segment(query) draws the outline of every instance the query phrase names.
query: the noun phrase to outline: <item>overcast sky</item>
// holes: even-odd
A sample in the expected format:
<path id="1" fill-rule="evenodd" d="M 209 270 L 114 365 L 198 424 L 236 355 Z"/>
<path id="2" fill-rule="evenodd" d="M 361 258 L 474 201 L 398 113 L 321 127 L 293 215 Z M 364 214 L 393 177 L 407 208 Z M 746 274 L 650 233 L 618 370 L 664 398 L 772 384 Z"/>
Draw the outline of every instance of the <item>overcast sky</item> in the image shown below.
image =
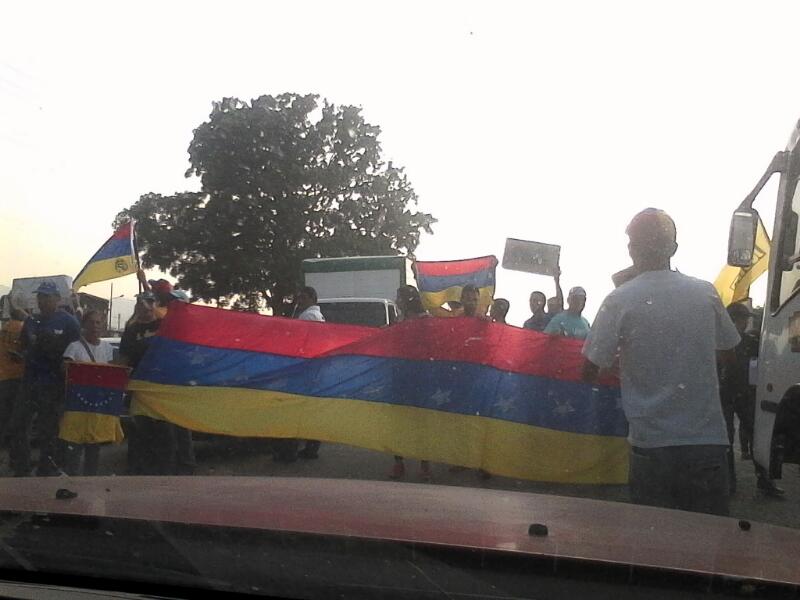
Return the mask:
<path id="1" fill-rule="evenodd" d="M 370 122 L 381 126 L 385 157 L 405 166 L 424 209 L 440 219 L 433 236 L 425 236 L 416 254 L 422 260 L 454 259 L 502 252 L 506 236 L 561 244 L 564 288 L 582 284 L 589 292 L 587 314 L 591 317 L 612 286 L 610 274 L 628 265 L 624 227 L 635 212 L 650 205 L 665 209 L 676 219 L 680 246 L 674 264 L 685 273 L 713 280 L 724 262 L 729 214 L 750 190 L 776 151 L 782 149 L 800 112 L 796 38 L 800 4 L 788 2 L 632 2 L 450 3 L 254 2 L 191 2 L 85 3 L 4 3 L 0 39 L 0 224 L 0 285 L 15 277 L 64 273 L 74 276 L 111 231 L 112 218 L 146 192 L 170 193 L 197 188 L 197 181 L 184 179 L 192 130 L 209 116 L 212 101 L 224 96 L 253 97 L 284 92 L 317 93 L 338 104 L 359 104 Z M 553 294 L 548 279 L 498 269 L 498 295 L 511 299 L 511 323 L 520 324 L 527 315 L 527 295 L 535 288 Z M 772 219 L 775 185 L 756 207 Z M 115 293 L 135 294 L 135 279 L 115 280 Z M 108 283 L 87 287 L 89 292 L 108 295 Z"/>

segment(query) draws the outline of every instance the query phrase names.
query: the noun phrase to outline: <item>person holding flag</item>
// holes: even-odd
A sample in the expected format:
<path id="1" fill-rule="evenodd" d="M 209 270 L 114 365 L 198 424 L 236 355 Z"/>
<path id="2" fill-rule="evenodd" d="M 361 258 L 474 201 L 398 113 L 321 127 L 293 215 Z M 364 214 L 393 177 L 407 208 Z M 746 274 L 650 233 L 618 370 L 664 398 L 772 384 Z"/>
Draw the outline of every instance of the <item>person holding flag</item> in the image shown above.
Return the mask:
<path id="1" fill-rule="evenodd" d="M 495 256 L 490 256 L 450 261 L 414 261 L 413 267 L 423 307 L 431 315 L 439 317 L 452 317 L 461 316 L 466 313 L 460 309 L 453 310 L 453 302 L 461 302 L 462 290 L 467 286 L 476 291 L 475 312 L 484 316 L 492 303 L 495 289 L 496 269 L 498 262 Z M 446 303 L 450 305 L 450 311 L 442 306 Z"/>
<path id="2" fill-rule="evenodd" d="M 408 285 L 404 285 L 398 288 L 396 295 L 396 303 L 401 313 L 399 322 L 432 317 L 423 307 L 419 291 L 414 286 Z M 401 479 L 405 477 L 405 466 L 403 456 L 395 455 L 393 468 L 389 474 L 389 478 L 395 480 Z M 420 460 L 420 479 L 425 482 L 430 482 L 432 475 L 429 461 L 425 460 Z"/>
<path id="3" fill-rule="evenodd" d="M 109 442 L 118 443 L 122 441 L 123 437 L 119 416 L 88 411 L 86 406 L 79 406 L 80 410 L 71 410 L 68 405 L 60 423 L 59 435 L 64 451 L 63 464 L 67 475 L 79 475 L 81 459 L 83 456 L 83 476 L 93 476 L 97 474 L 99 464 L 100 444 Z M 64 360 L 85 363 L 108 364 L 113 361 L 113 349 L 108 342 L 100 339 L 100 335 L 104 327 L 104 319 L 98 310 L 88 310 L 82 318 L 83 333 L 82 337 L 68 346 L 64 353 Z"/>

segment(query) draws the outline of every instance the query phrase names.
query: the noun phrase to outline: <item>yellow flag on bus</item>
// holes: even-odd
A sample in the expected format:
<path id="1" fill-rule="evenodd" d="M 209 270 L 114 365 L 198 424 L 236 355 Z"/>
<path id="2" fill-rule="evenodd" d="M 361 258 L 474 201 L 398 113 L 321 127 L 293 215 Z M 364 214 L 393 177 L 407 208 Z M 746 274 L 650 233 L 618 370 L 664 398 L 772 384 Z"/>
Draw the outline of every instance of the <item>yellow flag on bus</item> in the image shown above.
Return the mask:
<path id="1" fill-rule="evenodd" d="M 726 265 L 719 274 L 714 284 L 724 306 L 726 306 L 745 300 L 749 297 L 749 290 L 752 283 L 761 275 L 767 271 L 770 252 L 770 240 L 762 221 L 759 219 L 755 242 L 752 262 L 749 267 L 737 267 Z"/>

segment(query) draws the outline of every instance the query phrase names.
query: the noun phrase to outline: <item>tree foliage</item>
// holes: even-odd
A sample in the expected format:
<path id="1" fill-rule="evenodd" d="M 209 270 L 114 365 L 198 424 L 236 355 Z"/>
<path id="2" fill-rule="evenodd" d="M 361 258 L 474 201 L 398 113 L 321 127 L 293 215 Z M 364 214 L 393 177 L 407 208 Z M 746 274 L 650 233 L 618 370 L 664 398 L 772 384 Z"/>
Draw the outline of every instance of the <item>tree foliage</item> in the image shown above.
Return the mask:
<path id="1" fill-rule="evenodd" d="M 189 150 L 191 166 L 185 175 L 200 177 L 201 191 L 177 193 L 171 196 L 149 193 L 118 215 L 114 224 L 135 217 L 143 267 L 156 266 L 170 273 L 197 298 L 255 309 L 267 304 L 277 309 L 301 282 L 301 261 L 306 258 L 414 253 L 422 231 L 432 233 L 433 216 L 414 210 L 418 198 L 402 169 L 383 160 L 378 127 L 366 122 L 357 106 L 337 106 L 312 95 L 283 94 L 278 96 L 262 96 L 248 103 L 231 97 L 214 104 L 210 118 L 196 129 Z"/>

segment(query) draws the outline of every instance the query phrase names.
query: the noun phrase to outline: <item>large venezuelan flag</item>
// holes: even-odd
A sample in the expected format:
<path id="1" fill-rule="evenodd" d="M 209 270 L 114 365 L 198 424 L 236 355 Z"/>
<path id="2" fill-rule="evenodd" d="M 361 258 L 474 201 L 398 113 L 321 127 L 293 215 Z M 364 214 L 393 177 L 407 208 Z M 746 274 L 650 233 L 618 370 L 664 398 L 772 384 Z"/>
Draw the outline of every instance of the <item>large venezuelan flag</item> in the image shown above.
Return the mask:
<path id="1" fill-rule="evenodd" d="M 122 226 L 109 238 L 84 267 L 76 277 L 73 283 L 73 289 L 77 290 L 86 285 L 96 282 L 103 281 L 135 273 L 138 265 L 134 242 L 134 222 L 130 221 Z"/>
<path id="2" fill-rule="evenodd" d="M 123 438 L 119 417 L 123 411 L 124 394 L 128 383 L 129 368 L 114 365 L 91 363 L 67 362 L 65 411 L 60 424 L 59 437 L 64 440 L 78 444 L 89 443 L 121 442 Z"/>
<path id="3" fill-rule="evenodd" d="M 480 290 L 480 300 L 479 307 L 480 314 L 485 314 L 493 299 L 495 287 L 495 273 L 498 262 L 495 256 L 486 256 L 477 258 L 449 261 L 415 261 L 414 265 L 415 275 L 423 304 L 426 309 L 437 314 L 436 310 L 448 301 L 460 301 L 461 291 L 466 284 L 473 284 Z"/>
<path id="4" fill-rule="evenodd" d="M 301 321 L 181 304 L 171 309 L 132 378 L 129 389 L 135 392 L 131 412 L 166 420 L 194 430 L 237 436 L 304 438 L 343 443 L 399 455 L 482 469 L 499 475 L 555 482 L 624 483 L 627 479 L 627 427 L 619 402 L 619 388 L 614 380 L 595 387 L 581 382 L 581 342 L 470 318 L 418 319 L 381 329 Z"/>

